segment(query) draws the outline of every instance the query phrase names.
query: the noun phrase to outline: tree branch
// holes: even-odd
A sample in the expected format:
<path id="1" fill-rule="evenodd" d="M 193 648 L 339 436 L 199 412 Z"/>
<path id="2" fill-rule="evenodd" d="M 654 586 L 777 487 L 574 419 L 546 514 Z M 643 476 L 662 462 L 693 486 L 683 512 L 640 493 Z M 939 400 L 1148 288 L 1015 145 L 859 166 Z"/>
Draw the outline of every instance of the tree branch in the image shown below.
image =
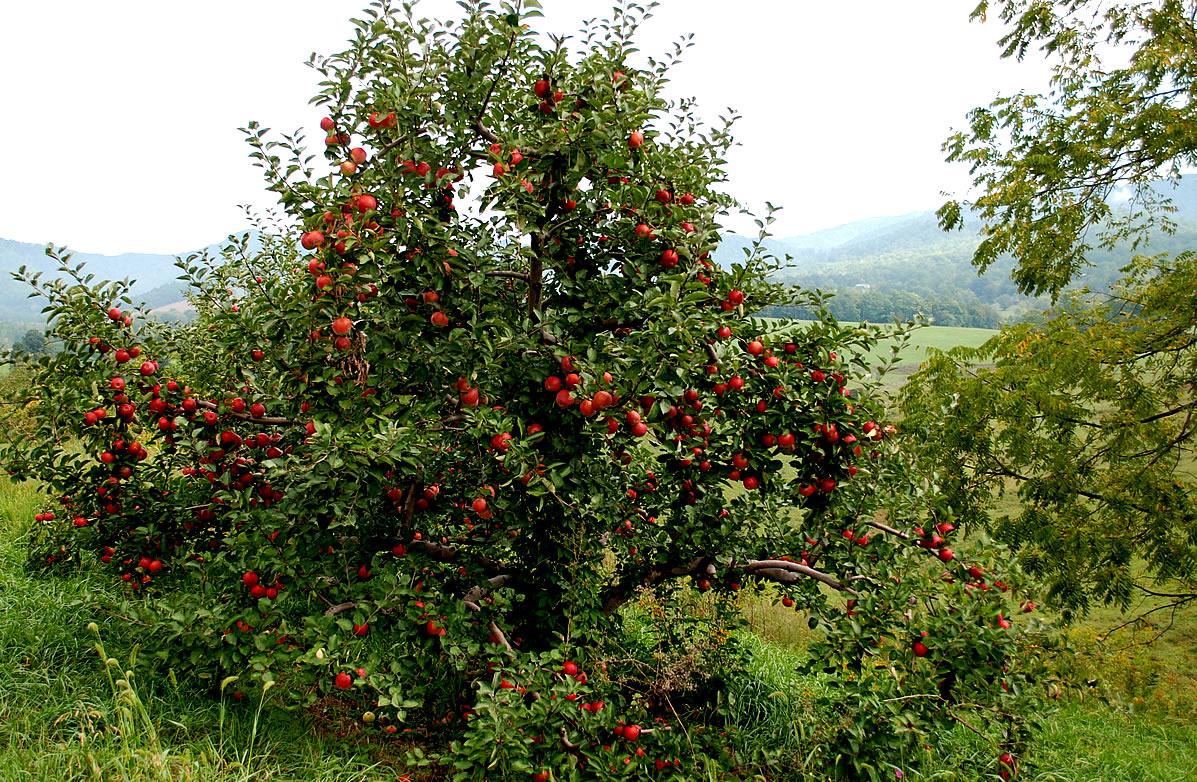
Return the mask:
<path id="1" fill-rule="evenodd" d="M 751 560 L 743 565 L 742 570 L 747 574 L 769 579 L 783 583 L 795 583 L 803 577 L 811 578 L 836 590 L 856 596 L 858 592 L 847 586 L 828 574 L 814 569 L 806 565 L 785 560 Z"/>
<path id="2" fill-rule="evenodd" d="M 265 425 L 294 425 L 295 422 L 287 418 L 266 416 L 257 418 L 248 413 L 240 412 L 226 411 L 223 415 L 244 421 Z M 212 402 L 201 400 L 196 400 L 197 407 L 217 412 L 219 412 L 219 406 Z"/>

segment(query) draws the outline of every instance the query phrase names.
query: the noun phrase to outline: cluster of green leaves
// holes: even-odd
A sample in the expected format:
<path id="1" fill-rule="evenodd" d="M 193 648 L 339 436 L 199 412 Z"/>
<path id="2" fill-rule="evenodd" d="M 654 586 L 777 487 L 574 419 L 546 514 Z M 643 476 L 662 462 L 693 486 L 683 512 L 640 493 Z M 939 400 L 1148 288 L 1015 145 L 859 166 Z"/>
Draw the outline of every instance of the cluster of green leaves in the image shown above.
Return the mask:
<path id="1" fill-rule="evenodd" d="M 252 247 L 247 238 L 180 262 L 198 317 L 188 325 L 153 324 L 127 306 L 127 285 L 95 284 L 63 259 L 65 277 L 41 284 L 60 351 L 31 367 L 36 435 L 2 450 L 9 471 L 40 479 L 49 496 L 36 561 L 95 560 L 128 585 L 131 616 L 155 628 L 162 663 L 240 692 L 272 687 L 299 703 L 335 696 L 361 706 L 363 721 L 389 734 L 410 731 L 454 739 L 441 759 L 462 779 L 693 777 L 706 765 L 742 772 L 703 716 L 719 689 L 679 687 L 646 656 L 632 674 L 620 669 L 620 610 L 640 593 L 733 595 L 751 582 L 769 581 L 824 634 L 816 664 L 843 672 L 842 692 L 863 697 L 857 717 L 829 751 L 841 776 L 880 775 L 893 752 L 917 755 L 921 735 L 966 710 L 993 726 L 994 754 L 1019 748 L 1034 666 L 1019 662 L 1029 622 L 1012 623 L 1018 579 L 992 550 L 948 547 L 954 528 L 872 397 L 852 393 L 879 334 L 822 317 L 814 324 L 771 324 L 750 315 L 763 307 L 817 302 L 766 279 L 779 263 L 762 251 L 767 219 L 742 261 L 724 269 L 710 260 L 729 199 L 719 191 L 730 129 L 703 127 L 689 102 L 667 102 L 660 93 L 675 55 L 638 67 L 631 37 L 648 12 L 630 3 L 583 30 L 579 52 L 530 31 L 536 5 L 473 1 L 456 22 L 433 22 L 382 2 L 367 9 L 346 52 L 312 61 L 321 74 L 325 160 L 307 156 L 302 138 L 247 128 L 252 153 L 294 225 Z M 663 659 L 736 673 L 736 657 L 695 641 L 694 627 L 676 610 L 656 642 Z M 725 639 L 736 615 L 719 611 L 702 630 Z M 621 723 L 653 729 L 623 735 L 627 754 L 610 754 Z"/>
<path id="2" fill-rule="evenodd" d="M 1197 361 L 1194 260 L 1190 249 L 1125 259 L 1122 278 L 1107 291 L 1075 294 L 1042 326 L 1010 326 L 981 349 L 936 356 L 907 387 L 904 402 L 908 425 L 915 428 L 957 511 L 988 519 L 989 528 L 1020 551 L 1025 565 L 1048 579 L 1054 600 L 1071 612 L 1099 600 L 1127 607 L 1137 592 L 1169 597 L 1175 606 L 1197 600 L 1197 516 L 1192 507 Z M 1197 36 L 1192 3 L 1171 1 L 1118 3 L 1021 1 L 1000 2 L 1004 55 L 1022 58 L 1038 45 L 1052 66 L 1052 95 L 1004 97 L 970 114 L 970 129 L 954 134 L 944 146 L 950 160 L 968 161 L 981 196 L 970 206 L 982 220 L 984 238 L 973 261 L 983 271 L 1005 252 L 1013 256 L 1013 277 L 1023 291 L 1058 295 L 1086 265 L 1095 247 L 1143 240 L 1154 227 L 1171 230 L 1173 207 L 1158 180 L 1176 180 L 1197 158 L 1190 101 Z M 966 213 L 952 201 L 940 210 L 944 224 L 958 225 Z M 1016 492 L 1021 506 L 1012 513 L 998 499 L 1006 490 Z M 982 3 L 973 14 L 984 18 L 990 3 Z"/>
<path id="3" fill-rule="evenodd" d="M 1197 351 L 1192 350 L 1192 305 L 1176 292 L 1197 286 L 1197 264 L 1188 252 L 1170 260 L 1143 257 L 1114 295 L 1098 303 L 1079 297 L 1044 324 L 1009 327 L 981 347 L 935 354 L 903 389 L 908 425 L 923 434 L 924 450 L 941 471 L 940 482 L 958 511 L 989 518 L 998 537 L 1019 548 L 1025 565 L 1048 582 L 1054 602 L 1068 609 L 1086 608 L 1092 598 L 1125 607 L 1145 589 L 1197 588 L 1197 516 L 1187 498 L 1195 491 L 1191 443 L 1194 411 L 1191 380 L 1197 370 Z M 1020 500 L 1013 514 L 999 500 L 1009 489 Z"/>
<path id="4" fill-rule="evenodd" d="M 1088 263 L 1087 255 L 1094 247 L 1146 240 L 1152 228 L 1172 229 L 1169 199 L 1154 186 L 1161 178 L 1179 179 L 1183 169 L 1197 162 L 1197 149 L 1191 133 L 1195 110 L 1189 99 L 1197 30 L 1191 3 L 1180 0 L 1102 3 L 1083 0 L 1001 0 L 997 15 L 1008 26 L 1000 41 L 1004 56 L 1021 60 L 1037 47 L 1052 65 L 1051 94 L 1003 96 L 970 112 L 968 130 L 956 132 L 943 144 L 948 160 L 968 163 L 980 195 L 968 207 L 982 219 L 984 237 L 973 259 L 982 272 L 1008 253 L 1017 261 L 1011 275 L 1022 292 L 1057 296 Z M 967 212 L 958 201 L 950 201 L 938 212 L 945 228 L 961 227 Z M 973 18 L 986 19 L 991 3 L 985 0 L 973 11 Z M 1125 208 L 1115 208 L 1117 189 L 1129 194 Z"/>

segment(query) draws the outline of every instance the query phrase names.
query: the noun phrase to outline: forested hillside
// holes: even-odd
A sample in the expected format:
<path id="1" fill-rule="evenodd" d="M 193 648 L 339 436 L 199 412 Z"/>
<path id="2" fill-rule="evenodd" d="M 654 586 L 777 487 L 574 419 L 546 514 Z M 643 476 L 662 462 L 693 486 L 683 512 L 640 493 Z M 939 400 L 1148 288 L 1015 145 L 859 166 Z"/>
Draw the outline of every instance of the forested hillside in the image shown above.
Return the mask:
<path id="1" fill-rule="evenodd" d="M 861 220 L 805 235 L 767 240 L 766 246 L 780 257 L 792 256 L 792 266 L 780 274 L 783 281 L 835 293 L 828 306 L 837 318 L 848 321 L 888 322 L 921 314 L 940 326 L 995 328 L 1003 323 L 1039 317 L 1051 303 L 1046 299 L 1020 295 L 1009 276 L 1010 264 L 1006 259 L 980 276 L 969 262 L 978 243 L 976 224 L 970 222 L 964 231 L 946 233 L 939 228 L 935 215 L 930 211 Z M 12 275 L 21 266 L 53 276 L 57 269 L 42 245 L 0 239 L 0 344 L 9 344 L 31 327 L 41 327 L 43 319 L 39 305 Z M 76 251 L 74 258 L 100 279 L 135 279 L 134 295 L 151 308 L 167 307 L 183 300 L 182 284 L 176 278 L 175 256 L 162 254 L 126 254 L 111 256 Z M 1177 231 L 1171 235 L 1161 232 L 1141 252 L 1176 252 L 1197 246 L 1197 182 L 1185 179 L 1179 187 L 1162 189 L 1177 204 Z M 1125 247 L 1091 253 L 1092 267 L 1079 277 L 1077 285 L 1105 291 L 1135 251 Z M 724 267 L 744 257 L 752 242 L 744 236 L 727 234 L 715 258 Z M 770 308 L 765 315 L 809 317 L 809 311 Z M 171 307 L 163 316 L 178 317 L 179 307 Z"/>
<path id="2" fill-rule="evenodd" d="M 1006 258 L 979 276 L 970 262 L 979 240 L 975 222 L 968 222 L 964 231 L 943 233 L 932 211 L 861 221 L 807 235 L 769 242 L 774 252 L 793 256 L 792 267 L 782 274 L 787 281 L 836 293 L 829 306 L 838 319 L 880 322 L 910 318 L 920 312 L 942 326 L 994 327 L 1002 323 L 1036 317 L 1051 304 L 1048 299 L 1020 295 L 1010 277 L 1011 264 Z M 1177 187 L 1161 186 L 1160 192 L 1175 200 L 1177 232 L 1157 232 L 1148 246 L 1134 249 L 1127 246 L 1089 253 L 1092 266 L 1079 276 L 1073 287 L 1085 286 L 1094 291 L 1105 291 L 1135 253 L 1174 253 L 1197 246 L 1197 181 L 1187 179 Z M 717 256 L 724 265 L 738 259 L 749 243 L 741 237 L 728 237 Z M 772 315 L 796 314 L 777 310 Z"/>

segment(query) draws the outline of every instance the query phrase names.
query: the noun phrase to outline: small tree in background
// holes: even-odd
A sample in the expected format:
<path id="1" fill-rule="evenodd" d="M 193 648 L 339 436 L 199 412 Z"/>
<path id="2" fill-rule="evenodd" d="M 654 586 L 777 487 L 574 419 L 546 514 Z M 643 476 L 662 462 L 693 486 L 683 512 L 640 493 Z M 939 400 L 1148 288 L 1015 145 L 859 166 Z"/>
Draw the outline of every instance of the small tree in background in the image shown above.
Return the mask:
<path id="1" fill-rule="evenodd" d="M 636 58 L 631 36 L 646 14 L 630 4 L 580 32 L 577 49 L 530 32 L 536 6 L 466 2 L 464 19 L 446 25 L 377 3 L 365 13 L 346 52 L 311 61 L 321 75 L 323 161 L 306 155 L 303 137 L 247 128 L 255 159 L 295 225 L 257 251 L 241 239 L 220 256 L 182 261 L 199 318 L 183 327 L 152 323 L 130 308 L 125 287 L 29 279 L 48 298 L 62 352 L 35 371 L 39 436 L 3 452 L 11 473 L 39 478 L 56 504 L 40 515 L 39 562 L 96 561 L 123 582 L 166 663 L 241 691 L 271 683 L 299 703 L 328 694 L 359 705 L 368 724 L 453 740 L 437 758 L 463 779 L 695 778 L 704 761 L 745 773 L 762 760 L 731 751 L 737 726 L 719 709 L 721 682 L 745 673 L 733 638 L 738 594 L 762 584 L 809 619 L 811 670 L 825 672 L 840 716 L 811 752 L 820 774 L 876 778 L 926 758 L 936 732 L 967 723 L 993 745 L 980 766 L 1009 776 L 1027 734 L 1023 715 L 1036 658 L 1017 654 L 1025 627 L 1009 586 L 1022 583 L 988 552 L 951 543 L 957 523 L 905 455 L 877 403 L 848 395 L 877 334 L 833 322 L 774 324 L 750 317 L 763 306 L 816 302 L 767 280 L 777 263 L 756 246 L 728 269 L 711 261 L 729 199 L 719 191 L 731 125 L 703 126 L 690 103 L 665 101 L 661 88 L 683 45 L 660 61 Z M 639 655 L 621 628 L 638 603 L 655 605 L 656 650 Z"/>
<path id="2" fill-rule="evenodd" d="M 38 356 L 47 352 L 47 342 L 43 332 L 35 329 L 29 329 L 18 339 L 13 344 L 14 350 L 20 352 L 33 356 Z"/>

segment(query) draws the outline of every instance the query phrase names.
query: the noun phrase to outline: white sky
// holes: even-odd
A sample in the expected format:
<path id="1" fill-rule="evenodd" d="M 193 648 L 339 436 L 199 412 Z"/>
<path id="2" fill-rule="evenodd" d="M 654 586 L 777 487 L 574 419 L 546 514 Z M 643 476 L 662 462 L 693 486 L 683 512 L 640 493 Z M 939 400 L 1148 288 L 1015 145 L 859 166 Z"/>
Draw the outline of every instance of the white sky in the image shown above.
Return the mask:
<path id="1" fill-rule="evenodd" d="M 284 132 L 303 126 L 316 141 L 320 114 L 309 103 L 318 75 L 304 64 L 311 51 L 337 52 L 350 34 L 349 20 L 367 0 L 107 0 L 63 0 L 44 4 L 0 1 L 0 144 L 4 173 L 0 181 L 0 238 L 65 245 L 84 252 L 185 252 L 217 241 L 245 224 L 239 204 L 272 205 L 239 130 L 251 119 Z M 767 200 L 784 207 L 775 226 L 777 236 L 796 235 L 862 218 L 936 207 L 945 191 L 959 191 L 967 184 L 966 169 L 943 163 L 939 146 L 951 128 L 962 126 L 967 109 L 986 103 L 997 93 L 1043 87 L 1043 67 L 998 60 L 998 25 L 967 22 L 974 0 L 858 0 L 851 2 L 799 0 L 664 0 L 639 38 L 643 53 L 662 52 L 683 31 L 696 33 L 696 43 L 672 77 L 676 95 L 696 97 L 710 117 L 731 106 L 743 115 L 729 164 L 732 193 L 758 208 Z M 608 2 L 549 0 L 541 29 L 571 33 L 582 18 L 605 14 Z M 453 0 L 424 0 L 420 7 L 427 16 L 454 15 Z"/>

